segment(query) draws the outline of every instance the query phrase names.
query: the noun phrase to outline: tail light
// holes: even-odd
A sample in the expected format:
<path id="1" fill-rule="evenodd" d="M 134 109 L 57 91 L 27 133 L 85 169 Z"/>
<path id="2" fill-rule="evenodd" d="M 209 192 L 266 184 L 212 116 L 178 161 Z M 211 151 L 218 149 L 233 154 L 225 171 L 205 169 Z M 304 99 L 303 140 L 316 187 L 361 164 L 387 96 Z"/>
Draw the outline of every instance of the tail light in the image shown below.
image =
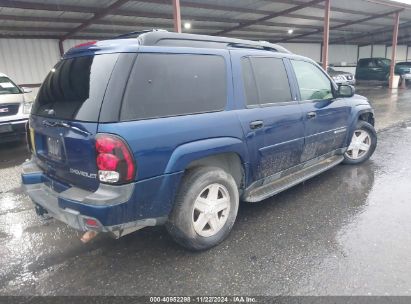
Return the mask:
<path id="1" fill-rule="evenodd" d="M 89 41 L 87 42 L 75 45 L 73 48 L 79 48 L 93 45 L 97 43 L 97 41 Z"/>
<path id="2" fill-rule="evenodd" d="M 128 146 L 120 137 L 108 134 L 98 134 L 96 138 L 96 151 L 97 153 L 96 160 L 98 171 L 98 177 L 101 182 L 115 184 L 122 184 L 130 182 L 134 180 L 136 169 L 135 162 Z"/>

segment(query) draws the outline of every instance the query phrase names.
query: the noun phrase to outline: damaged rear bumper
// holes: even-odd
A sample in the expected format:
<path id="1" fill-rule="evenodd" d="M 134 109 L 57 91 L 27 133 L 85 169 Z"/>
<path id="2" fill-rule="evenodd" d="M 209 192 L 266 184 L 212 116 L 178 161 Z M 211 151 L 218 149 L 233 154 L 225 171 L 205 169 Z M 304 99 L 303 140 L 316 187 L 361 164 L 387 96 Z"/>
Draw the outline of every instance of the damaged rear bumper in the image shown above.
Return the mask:
<path id="1" fill-rule="evenodd" d="M 111 225 L 104 225 L 100 219 L 98 214 L 110 214 L 110 209 L 114 208 L 120 204 L 128 202 L 132 196 L 134 189 L 134 183 L 120 186 L 114 186 L 102 184 L 95 192 L 85 190 L 75 187 L 66 187 L 45 175 L 32 159 L 23 164 L 22 180 L 24 189 L 36 206 L 36 210 L 38 214 L 46 214 L 80 231 L 87 231 L 106 232 L 117 238 L 147 226 L 153 226 L 162 224 L 166 221 L 166 217 L 140 219 L 133 221 Z M 80 211 L 63 206 L 68 204 L 82 206 L 87 205 L 87 214 L 82 214 Z"/>

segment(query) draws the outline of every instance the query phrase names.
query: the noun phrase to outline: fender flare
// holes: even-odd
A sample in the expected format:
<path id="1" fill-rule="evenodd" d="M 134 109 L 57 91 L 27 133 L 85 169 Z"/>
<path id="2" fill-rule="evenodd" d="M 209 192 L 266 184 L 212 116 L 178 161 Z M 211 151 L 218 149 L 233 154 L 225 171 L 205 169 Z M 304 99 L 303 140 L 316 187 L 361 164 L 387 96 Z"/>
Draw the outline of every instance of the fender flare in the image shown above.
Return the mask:
<path id="1" fill-rule="evenodd" d="M 169 174 L 185 170 L 189 164 L 193 161 L 213 155 L 225 153 L 237 153 L 243 165 L 248 162 L 247 150 L 245 145 L 242 140 L 232 137 L 220 137 L 218 138 L 213 138 L 200 140 L 183 144 L 177 147 L 172 154 L 166 167 L 165 174 Z"/>
<path id="2" fill-rule="evenodd" d="M 371 113 L 374 117 L 374 112 L 372 108 L 368 105 L 360 105 L 355 108 L 356 110 L 355 116 L 354 114 L 352 117 L 352 119 L 349 124 L 349 128 L 347 134 L 346 142 L 346 146 L 348 146 L 353 135 L 355 128 L 357 122 L 358 122 L 360 115 L 364 114 L 365 113 Z"/>

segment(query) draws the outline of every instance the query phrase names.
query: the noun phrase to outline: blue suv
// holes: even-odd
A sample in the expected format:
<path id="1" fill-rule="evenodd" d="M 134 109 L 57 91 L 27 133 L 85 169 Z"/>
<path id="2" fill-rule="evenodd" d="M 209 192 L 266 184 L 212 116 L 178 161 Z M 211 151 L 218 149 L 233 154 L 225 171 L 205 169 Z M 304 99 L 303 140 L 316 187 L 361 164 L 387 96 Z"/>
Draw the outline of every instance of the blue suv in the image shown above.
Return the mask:
<path id="1" fill-rule="evenodd" d="M 255 202 L 263 200 L 341 163 L 358 164 L 367 160 L 375 150 L 377 139 L 375 131 L 373 111 L 366 98 L 354 94 L 354 88 L 346 85 L 338 87 L 322 69 L 310 59 L 292 54 L 280 46 L 268 43 L 202 35 L 180 34 L 156 30 L 78 46 L 68 51 L 50 72 L 42 85 L 32 109 L 28 127 L 28 140 L 32 158 L 23 165 L 22 182 L 39 215 L 49 215 L 85 233 L 90 238 L 98 232 L 107 232 L 117 238 L 144 227 L 165 224 L 172 237 L 188 249 L 203 250 L 216 245 L 226 238 L 234 224 L 240 201 Z"/>

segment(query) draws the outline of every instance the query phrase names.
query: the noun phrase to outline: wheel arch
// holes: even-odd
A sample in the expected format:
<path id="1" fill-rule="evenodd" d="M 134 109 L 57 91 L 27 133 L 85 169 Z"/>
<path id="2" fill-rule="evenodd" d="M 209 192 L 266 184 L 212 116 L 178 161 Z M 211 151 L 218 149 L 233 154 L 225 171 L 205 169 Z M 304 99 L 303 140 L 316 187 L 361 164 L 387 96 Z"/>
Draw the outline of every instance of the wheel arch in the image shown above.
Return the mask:
<path id="1" fill-rule="evenodd" d="M 173 153 L 167 165 L 165 172 L 167 174 L 175 172 L 183 171 L 200 166 L 213 166 L 221 168 L 231 174 L 240 188 L 245 184 L 247 173 L 247 156 L 245 144 L 238 138 L 225 137 L 221 138 L 214 138 L 187 143 L 178 147 Z"/>
<path id="2" fill-rule="evenodd" d="M 375 124 L 374 114 L 370 111 L 364 111 L 358 115 L 358 120 L 364 121 L 370 123 L 373 127 Z"/>
<path id="3" fill-rule="evenodd" d="M 362 106 L 358 107 L 357 112 L 352 116 L 352 120 L 349 124 L 349 129 L 347 133 L 346 141 L 346 145 L 348 148 L 348 144 L 349 145 L 354 132 L 358 121 L 364 121 L 371 124 L 373 127 L 375 124 L 374 113 L 371 107 L 369 105 L 367 106 Z"/>

